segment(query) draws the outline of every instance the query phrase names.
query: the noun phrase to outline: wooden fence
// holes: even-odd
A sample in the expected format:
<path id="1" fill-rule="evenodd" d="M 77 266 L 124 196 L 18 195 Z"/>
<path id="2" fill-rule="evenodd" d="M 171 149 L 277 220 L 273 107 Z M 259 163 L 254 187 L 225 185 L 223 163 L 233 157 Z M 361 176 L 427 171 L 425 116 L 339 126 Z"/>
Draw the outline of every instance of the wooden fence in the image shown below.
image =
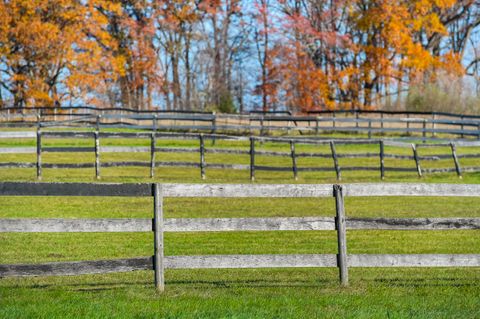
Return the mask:
<path id="1" fill-rule="evenodd" d="M 426 184 L 395 184 L 305 185 L 165 184 L 91 184 L 59 183 L 0 183 L 0 196 L 144 196 L 153 197 L 153 219 L 0 219 L 0 232 L 154 232 L 154 256 L 127 259 L 31 264 L 0 265 L 0 277 L 19 276 L 73 275 L 154 269 L 156 289 L 164 291 L 164 269 L 232 268 L 313 267 L 339 267 L 341 285 L 348 285 L 348 267 L 480 267 L 480 254 L 347 254 L 347 229 L 424 230 L 480 229 L 480 218 L 347 218 L 345 211 L 344 197 L 367 196 L 480 196 L 480 185 Z M 164 232 L 259 231 L 281 231 L 286 230 L 311 231 L 328 230 L 337 232 L 338 254 L 248 255 L 170 256 L 164 256 Z M 163 197 L 255 197 L 276 198 L 329 197 L 335 197 L 336 217 L 253 218 L 163 218 Z"/>
<path id="2" fill-rule="evenodd" d="M 360 111 L 351 112 L 347 111 L 327 111 L 298 116 L 266 113 L 234 114 L 217 114 L 213 112 L 183 112 L 137 111 L 125 109 L 63 108 L 44 108 L 42 109 L 0 109 L 0 124 L 7 126 L 26 126 L 39 125 L 43 127 L 94 127 L 98 129 L 105 128 L 125 128 L 136 129 L 208 132 L 214 134 L 218 132 L 267 135 L 272 132 L 291 134 L 316 134 L 337 132 L 354 133 L 365 133 L 370 137 L 374 134 L 416 135 L 424 140 L 437 139 L 442 136 L 457 138 L 469 137 L 480 140 L 480 117 L 447 113 Z"/>
<path id="3" fill-rule="evenodd" d="M 411 172 L 416 174 L 420 177 L 427 173 L 441 173 L 452 172 L 462 177 L 463 172 L 480 172 L 480 166 L 461 166 L 460 159 L 467 158 L 480 158 L 480 153 L 459 154 L 456 147 L 480 147 L 480 141 L 459 141 L 446 143 L 426 144 L 421 143 L 415 144 L 386 140 L 324 140 L 297 138 L 243 137 L 213 134 L 164 133 L 142 132 L 135 133 L 121 132 L 79 132 L 43 131 L 39 128 L 36 132 L 0 132 L 0 138 L 28 138 L 36 140 L 36 147 L 0 147 L 0 154 L 36 153 L 36 162 L 0 162 L 0 168 L 36 168 L 37 179 L 42 179 L 42 168 L 68 169 L 77 168 L 92 168 L 97 178 L 101 178 L 101 168 L 118 167 L 150 167 L 150 177 L 154 177 L 156 167 L 177 167 L 198 168 L 202 179 L 206 179 L 206 169 L 213 169 L 249 170 L 251 181 L 255 180 L 255 171 L 269 171 L 292 172 L 293 178 L 297 179 L 300 172 L 331 172 L 336 174 L 337 180 L 341 180 L 343 171 L 377 171 L 381 179 L 385 178 L 387 172 Z M 88 163 L 44 163 L 41 156 L 46 153 L 65 153 L 94 153 L 96 161 Z M 70 139 L 83 138 L 93 140 L 92 147 L 44 147 L 44 140 L 49 138 L 66 138 Z M 107 162 L 101 160 L 102 154 L 107 153 L 140 153 L 150 153 L 150 162 L 135 161 Z M 100 140 L 104 138 L 141 138 L 150 140 L 150 146 L 102 146 Z M 249 156 L 249 164 L 208 163 L 207 154 L 217 154 L 244 155 Z M 198 153 L 198 162 L 174 161 L 165 161 L 158 158 L 158 153 Z M 373 145 L 378 146 L 378 151 L 374 152 L 352 153 L 342 153 L 337 150 L 338 145 Z M 257 165 L 256 160 L 257 156 L 280 157 L 290 158 L 291 166 Z M 341 166 L 339 160 L 344 158 L 353 159 L 378 159 L 378 166 Z M 198 140 L 198 147 L 167 147 L 159 145 L 161 140 L 186 140 Z M 302 158 L 332 159 L 332 166 L 300 166 L 297 161 Z M 216 140 L 243 141 L 250 145 L 242 148 L 218 148 L 213 145 Z M 265 142 L 289 144 L 289 151 L 278 151 L 258 150 L 259 146 Z M 442 147 L 450 149 L 450 153 L 422 156 L 419 152 L 420 148 Z M 328 146 L 330 152 L 300 152 L 296 149 L 298 145 Z M 440 168 L 426 168 L 421 164 L 425 161 L 438 161 L 440 160 L 451 160 L 451 166 Z M 386 159 L 406 160 L 415 164 L 410 167 L 388 166 L 384 163 Z M 411 150 L 411 155 L 394 154 L 385 151 L 385 146 L 407 148 Z M 211 146 L 206 146 L 206 141 L 211 141 Z"/>

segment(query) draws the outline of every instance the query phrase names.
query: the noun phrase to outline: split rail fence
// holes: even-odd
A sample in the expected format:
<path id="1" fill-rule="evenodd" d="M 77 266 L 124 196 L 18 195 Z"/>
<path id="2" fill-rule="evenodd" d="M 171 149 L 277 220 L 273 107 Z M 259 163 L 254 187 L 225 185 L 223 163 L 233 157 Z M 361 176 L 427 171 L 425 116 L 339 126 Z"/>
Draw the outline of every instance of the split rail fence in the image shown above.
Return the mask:
<path id="1" fill-rule="evenodd" d="M 480 153 L 459 154 L 456 147 L 480 147 L 480 141 L 454 141 L 447 143 L 423 144 L 407 143 L 389 140 L 324 140 L 295 138 L 245 137 L 211 134 L 124 132 L 79 132 L 45 131 L 38 129 L 37 131 L 11 132 L 0 132 L 0 139 L 19 138 L 35 139 L 36 147 L 0 147 L 0 154 L 36 154 L 36 162 L 0 162 L 0 168 L 36 168 L 36 177 L 41 180 L 43 168 L 58 169 L 93 168 L 97 178 L 101 178 L 101 168 L 122 167 L 150 167 L 150 177 L 154 177 L 156 167 L 177 167 L 198 168 L 202 179 L 206 179 L 206 169 L 249 170 L 251 181 L 255 180 L 256 171 L 269 171 L 292 172 L 293 179 L 297 179 L 300 172 L 335 172 L 337 180 L 341 180 L 343 171 L 377 171 L 381 179 L 385 178 L 387 172 L 414 172 L 420 177 L 427 173 L 443 173 L 452 172 L 462 177 L 463 172 L 480 172 L 480 166 L 461 166 L 460 159 L 480 159 Z M 77 163 L 44 163 L 42 155 L 46 153 L 67 153 L 91 153 L 95 155 L 95 162 Z M 70 139 L 91 139 L 93 147 L 59 147 L 45 146 L 44 140 L 49 138 Z M 104 153 L 146 153 L 150 155 L 150 161 L 101 161 Z M 209 154 L 228 154 L 237 156 L 241 155 L 249 157 L 249 164 L 208 163 L 207 158 Z M 102 146 L 100 141 L 104 139 L 148 139 L 151 146 Z M 198 161 L 166 161 L 161 158 L 162 153 L 175 153 L 179 154 L 194 153 L 198 154 Z M 290 166 L 258 165 L 258 156 L 290 158 Z M 341 166 L 340 159 L 377 159 L 378 166 Z M 357 153 L 338 152 L 338 146 L 361 145 L 378 147 L 377 151 Z M 189 140 L 198 141 L 198 147 L 169 147 L 160 145 L 160 140 Z M 302 158 L 331 159 L 331 166 L 302 166 L 297 161 Z M 216 140 L 223 140 L 244 142 L 250 146 L 231 148 L 220 148 L 213 145 Z M 288 144 L 289 151 L 273 151 L 257 149 L 264 143 Z M 423 161 L 438 161 L 441 160 L 451 160 L 451 167 L 429 168 L 423 167 Z M 422 156 L 418 150 L 434 147 L 449 149 L 449 153 Z M 320 151 L 301 152 L 297 150 L 299 145 L 326 146 L 330 152 Z M 399 167 L 385 164 L 385 160 L 401 160 L 408 161 L 414 165 Z M 386 147 L 408 148 L 411 155 L 397 154 L 385 151 Z"/>
<path id="2" fill-rule="evenodd" d="M 480 229 L 480 218 L 350 218 L 346 216 L 344 197 L 362 196 L 443 196 L 475 197 L 480 196 L 480 185 L 424 184 L 393 184 L 307 185 L 175 184 L 107 184 L 41 183 L 0 183 L 0 196 L 140 196 L 153 197 L 152 219 L 0 219 L 0 232 L 154 232 L 153 256 L 127 259 L 48 263 L 44 264 L 0 264 L 0 277 L 21 276 L 70 275 L 90 274 L 142 270 L 154 270 L 155 286 L 161 292 L 165 286 L 164 275 L 166 269 L 231 268 L 322 267 L 338 267 L 341 285 L 348 285 L 348 268 L 353 267 L 480 267 L 480 254 L 347 254 L 347 229 L 424 230 Z M 326 230 L 337 232 L 338 254 L 244 255 L 168 256 L 164 256 L 164 232 L 284 231 L 286 230 L 309 231 Z M 163 199 L 167 197 L 253 197 L 314 198 L 335 197 L 336 217 L 252 218 L 163 218 Z"/>

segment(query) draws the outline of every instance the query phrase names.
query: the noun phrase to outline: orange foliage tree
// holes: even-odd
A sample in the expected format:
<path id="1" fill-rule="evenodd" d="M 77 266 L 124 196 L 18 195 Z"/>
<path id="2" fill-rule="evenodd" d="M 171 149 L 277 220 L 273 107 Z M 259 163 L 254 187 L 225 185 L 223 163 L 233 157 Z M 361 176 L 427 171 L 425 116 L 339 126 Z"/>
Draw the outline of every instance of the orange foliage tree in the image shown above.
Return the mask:
<path id="1" fill-rule="evenodd" d="M 109 1 L 93 0 L 86 3 L 68 0 L 13 0 L 0 2 L 0 52 L 1 82 L 2 88 L 10 92 L 14 100 L 12 105 L 26 107 L 59 105 L 80 97 L 88 103 L 91 91 L 96 87 L 99 78 L 114 78 L 120 71 L 104 47 L 114 47 L 112 39 L 106 30 L 108 21 L 97 9 L 102 8 L 113 12 L 120 10 L 119 6 Z"/>

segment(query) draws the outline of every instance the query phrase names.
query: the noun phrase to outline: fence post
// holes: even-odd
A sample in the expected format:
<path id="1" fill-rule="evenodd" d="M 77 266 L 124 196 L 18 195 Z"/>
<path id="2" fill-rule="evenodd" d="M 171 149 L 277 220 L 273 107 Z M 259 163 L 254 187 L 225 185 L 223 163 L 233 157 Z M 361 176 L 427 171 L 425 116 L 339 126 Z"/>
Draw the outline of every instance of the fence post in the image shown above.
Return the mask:
<path id="1" fill-rule="evenodd" d="M 368 124 L 368 139 L 371 139 L 372 133 L 372 129 L 371 131 L 372 127 L 372 123 L 371 119 L 369 119 Z"/>
<path id="2" fill-rule="evenodd" d="M 478 140 L 480 140 L 480 123 L 478 124 L 477 125 L 477 132 Z"/>
<path id="3" fill-rule="evenodd" d="M 100 179 L 100 148 L 99 137 L 99 133 L 97 130 L 95 133 L 94 131 L 95 149 L 95 174 L 97 179 Z"/>
<path id="4" fill-rule="evenodd" d="M 199 139 L 200 147 L 199 145 L 200 157 L 200 167 L 201 179 L 204 180 L 205 178 L 205 153 L 204 138 L 203 134 L 199 134 Z"/>
<path id="5" fill-rule="evenodd" d="M 436 127 L 436 122 L 435 124 L 436 119 L 436 115 L 437 114 L 433 113 L 432 118 L 432 137 L 435 137 L 436 135 L 436 131 L 435 133 Z"/>
<path id="6" fill-rule="evenodd" d="M 359 127 L 359 115 L 358 110 L 355 111 L 356 121 L 356 126 L 357 130 Z M 358 134 L 359 132 L 358 129 L 357 131 L 356 133 Z"/>
<path id="7" fill-rule="evenodd" d="M 381 134 L 382 134 L 385 132 L 383 131 L 384 127 L 384 115 L 383 113 L 379 114 L 381 115 L 381 121 L 380 119 L 381 123 Z"/>
<path id="8" fill-rule="evenodd" d="M 37 127 L 36 144 L 36 153 L 37 157 L 36 166 L 37 179 L 40 180 L 42 179 L 42 167 L 41 148 L 42 148 L 41 143 L 42 145 L 41 138 L 41 130 L 40 126 Z"/>
<path id="9" fill-rule="evenodd" d="M 255 181 L 255 141 L 254 137 L 250 137 L 250 178 L 252 182 Z"/>
<path id="10" fill-rule="evenodd" d="M 336 212 L 335 223 L 337 234 L 338 251 L 337 258 L 337 266 L 339 269 L 340 281 L 342 286 L 348 286 L 348 276 L 347 253 L 346 230 L 344 199 L 343 187 L 340 185 L 333 185 L 333 188 L 336 206 Z"/>
<path id="11" fill-rule="evenodd" d="M 419 159 L 417 148 L 415 144 L 412 144 L 412 146 L 413 154 L 417 170 L 418 176 L 418 177 L 422 177 L 422 172 Z"/>
<path id="12" fill-rule="evenodd" d="M 319 133 L 319 118 L 317 115 L 316 120 L 315 134 L 318 135 Z"/>
<path id="13" fill-rule="evenodd" d="M 380 145 L 380 167 L 381 179 L 384 180 L 385 178 L 385 173 L 384 156 L 384 141 L 382 140 L 381 139 L 379 143 Z"/>
<path id="14" fill-rule="evenodd" d="M 330 141 L 330 146 L 331 150 L 332 158 L 334 162 L 334 166 L 336 174 L 337 180 L 341 180 L 341 173 L 340 168 L 338 163 L 338 159 L 337 155 L 334 141 Z"/>
<path id="15" fill-rule="evenodd" d="M 426 143 L 426 129 L 427 119 L 423 119 L 423 123 L 422 132 L 423 141 L 421 142 Z"/>
<path id="16" fill-rule="evenodd" d="M 212 145 L 215 145 L 216 140 L 215 135 L 217 131 L 217 119 L 216 112 L 213 112 L 212 115 L 213 115 L 212 126 Z"/>
<path id="17" fill-rule="evenodd" d="M 411 114 L 407 113 L 407 124 L 406 122 L 407 126 L 407 136 L 411 135 L 410 134 L 410 130 L 409 132 L 410 128 L 410 115 Z"/>
<path id="18" fill-rule="evenodd" d="M 165 287 L 164 280 L 164 238 L 163 233 L 164 229 L 163 210 L 163 197 L 161 184 L 153 183 L 154 207 L 154 256 L 153 261 L 154 267 L 155 285 L 157 292 L 163 292 Z"/>
<path id="19" fill-rule="evenodd" d="M 263 136 L 264 134 L 264 115 L 261 115 L 260 124 L 261 128 L 260 129 L 260 136 Z"/>
<path id="20" fill-rule="evenodd" d="M 462 130 L 461 137 L 462 138 L 464 138 L 464 132 L 463 134 L 464 128 L 464 123 L 463 125 L 464 117 L 462 114 L 461 119 L 461 123 L 462 121 L 461 128 L 461 132 Z"/>
<path id="21" fill-rule="evenodd" d="M 155 160 L 156 137 L 155 133 L 151 133 L 151 145 L 150 170 L 150 178 L 154 178 Z"/>
<path id="22" fill-rule="evenodd" d="M 456 173 L 461 180 L 462 176 L 461 170 L 460 166 L 456 152 L 456 146 L 453 142 L 451 143 L 450 144 L 452 152 L 452 156 L 455 164 Z"/>
<path id="23" fill-rule="evenodd" d="M 336 127 L 336 114 L 334 110 L 332 113 L 332 125 L 335 130 Z"/>
<path id="24" fill-rule="evenodd" d="M 99 115 L 101 114 L 97 115 L 96 120 L 96 131 L 99 132 L 100 130 L 101 115 Z"/>
<path id="25" fill-rule="evenodd" d="M 154 114 L 152 120 L 152 129 L 154 133 L 157 131 L 157 116 L 158 115 Z"/>
<path id="26" fill-rule="evenodd" d="M 290 146 L 292 163 L 292 168 L 295 181 L 296 180 L 298 180 L 298 172 L 296 159 L 295 148 L 295 143 L 292 139 L 290 142 Z"/>

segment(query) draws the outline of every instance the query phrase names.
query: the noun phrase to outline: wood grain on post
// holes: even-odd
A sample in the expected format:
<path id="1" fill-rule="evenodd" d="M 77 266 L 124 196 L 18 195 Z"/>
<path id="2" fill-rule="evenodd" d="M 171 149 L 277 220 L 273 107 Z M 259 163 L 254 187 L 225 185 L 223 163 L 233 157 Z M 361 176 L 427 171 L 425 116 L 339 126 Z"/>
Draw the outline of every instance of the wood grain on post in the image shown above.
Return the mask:
<path id="1" fill-rule="evenodd" d="M 384 149 L 384 143 L 382 139 L 379 143 L 380 145 L 380 167 L 381 179 L 384 180 L 385 178 L 385 171 L 384 156 L 385 158 Z"/>
<path id="2" fill-rule="evenodd" d="M 255 179 L 255 141 L 254 137 L 250 137 L 250 180 L 253 182 Z"/>
<path id="3" fill-rule="evenodd" d="M 456 172 L 459 178 L 462 178 L 462 175 L 460 166 L 456 152 L 456 146 L 454 143 L 450 143 L 450 145 L 452 152 L 452 156 L 454 161 L 455 167 Z"/>
<path id="4" fill-rule="evenodd" d="M 418 177 L 422 177 L 422 170 L 420 164 L 420 162 L 416 145 L 415 144 L 411 144 L 412 149 L 413 153 L 413 155 L 415 162 L 418 175 Z"/>
<path id="5" fill-rule="evenodd" d="M 155 286 L 158 292 L 163 292 L 165 287 L 164 282 L 164 237 L 163 233 L 164 231 L 163 208 L 163 197 L 162 188 L 161 184 L 153 183 L 154 207 L 154 264 Z"/>
<path id="6" fill-rule="evenodd" d="M 330 145 L 332 158 L 334 163 L 334 166 L 336 174 L 337 180 L 341 180 L 341 171 L 339 166 L 338 159 L 335 146 L 335 142 L 334 141 L 330 141 Z"/>
<path id="7" fill-rule="evenodd" d="M 36 167 L 37 179 L 40 180 L 42 179 L 42 157 L 41 159 L 42 148 L 41 143 L 42 145 L 41 138 L 41 131 L 40 127 L 37 128 L 36 143 L 36 156 L 37 154 Z"/>
<path id="8" fill-rule="evenodd" d="M 95 174 L 97 179 L 101 178 L 100 177 L 100 148 L 99 135 L 98 131 L 96 132 L 94 132 L 95 146 Z"/>
<path id="9" fill-rule="evenodd" d="M 337 266 L 339 269 L 340 281 L 343 286 L 348 286 L 348 276 L 347 253 L 346 230 L 345 212 L 344 205 L 344 198 L 343 189 L 341 185 L 334 185 L 333 189 L 336 205 L 336 216 L 335 221 L 337 233 L 338 252 L 337 259 Z"/>
<path id="10" fill-rule="evenodd" d="M 151 136 L 150 155 L 150 178 L 153 178 L 154 176 L 155 162 L 155 156 L 156 142 L 156 138 L 155 133 L 152 133 Z"/>
<path id="11" fill-rule="evenodd" d="M 205 151 L 204 138 L 203 134 L 200 134 L 199 137 L 199 141 L 200 145 L 199 149 L 200 155 L 200 167 L 201 179 L 204 180 L 205 178 Z"/>
<path id="12" fill-rule="evenodd" d="M 296 180 L 298 180 L 298 173 L 296 157 L 295 150 L 295 143 L 292 139 L 290 142 L 290 147 L 292 163 L 292 169 L 295 181 Z"/>

